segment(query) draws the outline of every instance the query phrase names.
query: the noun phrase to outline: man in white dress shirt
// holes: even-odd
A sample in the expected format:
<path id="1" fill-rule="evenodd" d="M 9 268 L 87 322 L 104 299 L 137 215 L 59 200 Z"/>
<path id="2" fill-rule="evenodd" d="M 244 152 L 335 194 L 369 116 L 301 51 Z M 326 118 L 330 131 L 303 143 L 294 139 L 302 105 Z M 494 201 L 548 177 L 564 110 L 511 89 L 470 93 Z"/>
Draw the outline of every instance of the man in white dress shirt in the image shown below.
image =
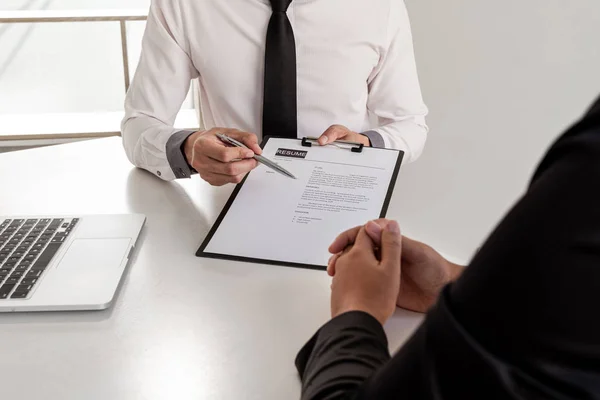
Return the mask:
<path id="1" fill-rule="evenodd" d="M 366 145 L 404 150 L 406 162 L 419 158 L 425 143 L 428 129 L 425 123 L 427 109 L 423 101 L 417 75 L 409 20 L 404 0 L 153 0 L 144 37 L 140 62 L 126 99 L 126 114 L 121 126 L 125 150 L 132 163 L 166 180 L 189 178 L 194 172 L 213 185 L 239 182 L 257 164 L 251 155 L 262 152 L 258 144 L 263 135 L 290 137 L 320 136 L 321 144 L 339 139 L 361 142 Z M 175 118 L 187 94 L 192 80 L 199 78 L 201 113 L 206 131 L 182 131 L 172 128 Z M 245 143 L 251 150 L 228 147 L 216 137 L 215 133 L 225 133 Z"/>

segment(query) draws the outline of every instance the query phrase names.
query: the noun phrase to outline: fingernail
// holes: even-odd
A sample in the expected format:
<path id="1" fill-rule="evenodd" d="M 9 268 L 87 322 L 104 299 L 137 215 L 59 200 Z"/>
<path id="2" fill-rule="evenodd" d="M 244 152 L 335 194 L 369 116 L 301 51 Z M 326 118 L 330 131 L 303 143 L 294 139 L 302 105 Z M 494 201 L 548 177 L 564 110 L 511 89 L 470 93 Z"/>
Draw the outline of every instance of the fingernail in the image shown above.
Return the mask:
<path id="1" fill-rule="evenodd" d="M 373 221 L 369 221 L 366 225 L 365 228 L 369 234 L 370 234 L 377 237 L 378 236 L 381 234 L 382 229 L 380 225 Z"/>
<path id="2" fill-rule="evenodd" d="M 252 158 L 254 155 L 254 153 L 250 151 L 246 152 L 245 153 L 245 157 L 248 158 Z"/>
<path id="3" fill-rule="evenodd" d="M 325 144 L 329 141 L 327 140 L 329 140 L 327 136 L 324 136 L 322 139 L 322 143 Z"/>
<path id="4" fill-rule="evenodd" d="M 393 220 L 388 222 L 386 229 L 390 232 L 398 234 L 400 233 L 400 228 L 397 221 Z"/>

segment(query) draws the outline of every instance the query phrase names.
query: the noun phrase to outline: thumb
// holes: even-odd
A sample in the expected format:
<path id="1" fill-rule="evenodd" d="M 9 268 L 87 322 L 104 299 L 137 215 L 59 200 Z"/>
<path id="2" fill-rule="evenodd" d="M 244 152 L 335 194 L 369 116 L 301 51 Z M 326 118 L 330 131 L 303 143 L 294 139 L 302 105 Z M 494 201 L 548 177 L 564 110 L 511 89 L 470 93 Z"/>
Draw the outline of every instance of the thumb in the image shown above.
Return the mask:
<path id="1" fill-rule="evenodd" d="M 359 251 L 363 252 L 367 254 L 375 259 L 375 244 L 366 231 L 364 227 L 361 227 L 354 244 L 352 250 L 355 251 Z"/>
<path id="2" fill-rule="evenodd" d="M 343 131 L 343 127 L 336 125 L 334 125 L 330 127 L 318 138 L 318 143 L 321 145 L 325 145 L 325 144 L 334 142 L 336 140 L 344 136 Z"/>
<path id="3" fill-rule="evenodd" d="M 383 229 L 383 226 L 374 221 L 369 221 L 365 226 L 365 230 L 366 232 L 372 240 L 375 246 L 379 247 L 380 245 L 381 247 L 381 237 Z"/>
<path id="4" fill-rule="evenodd" d="M 402 238 L 399 226 L 397 222 L 392 220 L 387 225 L 382 232 L 381 249 L 381 263 L 387 266 L 400 265 L 400 263 L 402 252 Z"/>

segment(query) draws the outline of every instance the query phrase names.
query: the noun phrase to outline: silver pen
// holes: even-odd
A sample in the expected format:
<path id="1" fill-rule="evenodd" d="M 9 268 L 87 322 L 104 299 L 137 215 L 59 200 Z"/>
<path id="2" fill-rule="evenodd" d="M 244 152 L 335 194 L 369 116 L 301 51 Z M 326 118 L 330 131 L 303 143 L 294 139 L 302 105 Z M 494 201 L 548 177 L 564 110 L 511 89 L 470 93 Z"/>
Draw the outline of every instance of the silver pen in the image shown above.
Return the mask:
<path id="1" fill-rule="evenodd" d="M 276 163 L 263 156 L 255 154 L 253 157 L 256 161 L 266 166 L 283 175 L 293 179 L 297 179 L 294 175 Z M 228 136 L 223 134 L 217 133 L 216 135 L 219 139 L 225 143 L 238 147 L 249 149 L 246 145 Z"/>

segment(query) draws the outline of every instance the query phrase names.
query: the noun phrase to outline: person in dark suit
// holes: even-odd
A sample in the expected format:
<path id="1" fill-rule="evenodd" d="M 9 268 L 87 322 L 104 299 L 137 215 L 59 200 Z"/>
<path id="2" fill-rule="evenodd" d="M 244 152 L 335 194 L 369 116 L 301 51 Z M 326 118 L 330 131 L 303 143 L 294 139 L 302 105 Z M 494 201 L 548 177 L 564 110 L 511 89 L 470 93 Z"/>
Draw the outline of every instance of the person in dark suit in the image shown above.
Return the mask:
<path id="1" fill-rule="evenodd" d="M 379 399 L 461 399 L 600 399 L 600 213 L 600 102 L 599 98 L 585 117 L 554 143 L 535 172 L 528 190 L 501 222 L 466 268 L 450 263 L 428 246 L 403 237 L 396 221 L 378 220 L 342 233 L 331 246 L 332 257 L 328 270 L 333 277 L 331 305 L 333 319 L 323 326 L 299 353 L 295 362 L 302 381 L 302 399 Z M 386 336 L 382 327 L 397 305 L 414 310 L 428 312 L 423 324 L 394 357 L 390 358 Z"/>

